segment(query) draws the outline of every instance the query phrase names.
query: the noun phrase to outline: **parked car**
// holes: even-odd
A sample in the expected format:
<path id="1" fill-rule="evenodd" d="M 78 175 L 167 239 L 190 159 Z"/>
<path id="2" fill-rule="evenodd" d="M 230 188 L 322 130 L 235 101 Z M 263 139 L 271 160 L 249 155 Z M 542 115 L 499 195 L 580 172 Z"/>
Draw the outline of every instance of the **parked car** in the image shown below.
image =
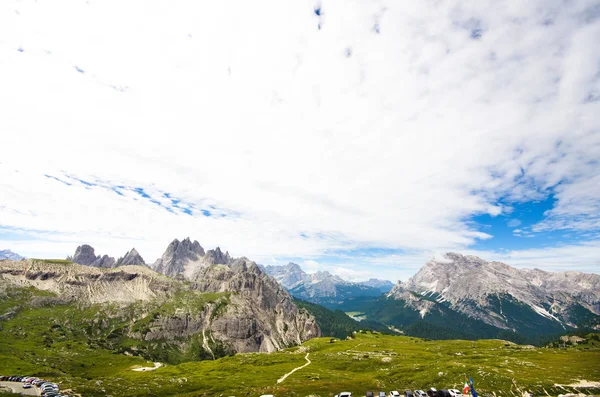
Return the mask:
<path id="1" fill-rule="evenodd" d="M 335 396 L 338 397 L 352 397 L 352 393 L 350 392 L 342 392 Z"/>
<path id="2" fill-rule="evenodd" d="M 379 397 L 387 397 L 385 392 L 381 391 L 379 393 Z"/>
<path id="3" fill-rule="evenodd" d="M 432 397 L 437 397 L 437 390 L 433 387 L 426 391 L 427 396 Z"/>
<path id="4" fill-rule="evenodd" d="M 450 393 L 451 397 L 460 397 L 462 396 L 462 392 L 456 389 L 448 389 L 449 393 Z"/>
<path id="5" fill-rule="evenodd" d="M 427 397 L 427 393 L 426 393 L 422 390 L 414 390 L 413 394 L 414 396 L 415 397 Z"/>
<path id="6" fill-rule="evenodd" d="M 437 396 L 440 397 L 451 397 L 451 396 L 450 392 L 446 389 L 442 389 L 437 391 Z"/>
<path id="7" fill-rule="evenodd" d="M 404 392 L 404 396 L 407 397 L 413 397 L 413 392 L 410 390 L 405 390 Z"/>
<path id="8" fill-rule="evenodd" d="M 25 389 L 32 388 L 31 384 L 25 383 L 22 385 L 23 389 Z"/>
<path id="9" fill-rule="evenodd" d="M 394 390 L 395 391 L 391 391 L 389 394 L 390 397 L 399 397 L 400 395 L 400 393 L 399 392 Z"/>

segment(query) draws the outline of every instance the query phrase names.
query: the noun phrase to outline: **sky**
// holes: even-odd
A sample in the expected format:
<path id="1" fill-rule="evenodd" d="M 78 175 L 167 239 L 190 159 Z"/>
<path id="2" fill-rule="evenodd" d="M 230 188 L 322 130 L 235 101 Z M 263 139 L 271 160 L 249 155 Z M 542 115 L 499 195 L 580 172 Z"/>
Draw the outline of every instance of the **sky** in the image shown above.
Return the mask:
<path id="1" fill-rule="evenodd" d="M 237 257 L 244 256 L 264 265 L 297 263 L 309 271 L 326 270 L 355 281 L 375 277 L 396 281 L 408 279 L 428 260 L 451 250 L 520 267 L 535 267 L 546 270 L 600 272 L 600 6 L 596 0 L 466 1 L 305 0 L 287 1 L 97 0 L 7 0 L 0 2 L 0 247 L 28 257 L 65 258 L 80 244 L 92 244 L 97 253 L 120 257 L 134 246 L 150 264 L 161 255 L 170 241 L 190 236 L 208 249 L 218 246 Z"/>

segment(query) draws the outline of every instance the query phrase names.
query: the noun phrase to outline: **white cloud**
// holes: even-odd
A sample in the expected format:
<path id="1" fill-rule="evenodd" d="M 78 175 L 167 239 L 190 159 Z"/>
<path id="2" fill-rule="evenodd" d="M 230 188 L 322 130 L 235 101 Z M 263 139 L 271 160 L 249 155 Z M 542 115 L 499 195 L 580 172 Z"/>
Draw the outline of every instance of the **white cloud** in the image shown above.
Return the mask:
<path id="1" fill-rule="evenodd" d="M 478 2 L 468 5 L 458 2 L 397 4 L 388 2 L 322 2 L 321 30 L 312 2 L 169 2 L 165 0 L 103 1 L 62 0 L 43 2 L 9 0 L 0 3 L 0 151 L 0 227 L 24 230 L 27 236 L 0 243 L 25 255 L 66 256 L 80 243 L 92 243 L 98 252 L 121 256 L 134 245 L 149 262 L 159 256 L 171 239 L 192 236 L 208 247 L 217 246 L 262 262 L 281 257 L 301 257 L 316 261 L 324 252 L 361 247 L 382 247 L 422 253 L 462 250 L 491 235 L 476 230 L 467 220 L 474 214 L 510 212 L 497 199 L 527 201 L 554 193 L 558 203 L 532 231 L 567 229 L 594 231 L 600 229 L 600 166 L 596 158 L 600 150 L 600 80 L 598 76 L 600 22 L 593 12 L 594 0 L 566 4 L 535 1 Z M 169 203 L 165 193 L 196 207 L 194 215 L 169 211 L 129 190 L 121 196 L 108 189 L 74 182 L 70 187 L 43 174 L 63 179 L 68 175 L 107 186 L 139 187 L 164 206 Z M 412 254 L 406 254 L 396 262 L 411 267 Z M 216 216 L 204 217 L 199 210 L 212 210 Z"/>
<path id="2" fill-rule="evenodd" d="M 307 260 L 303 261 L 302 266 L 301 266 L 304 271 L 308 273 L 313 273 L 323 269 L 322 265 L 317 262 L 313 260 Z"/>
<path id="3" fill-rule="evenodd" d="M 520 220 L 516 219 L 512 219 L 508 221 L 507 224 L 508 227 L 518 227 L 522 222 Z M 517 230 L 519 229 L 515 229 L 515 233 Z"/>

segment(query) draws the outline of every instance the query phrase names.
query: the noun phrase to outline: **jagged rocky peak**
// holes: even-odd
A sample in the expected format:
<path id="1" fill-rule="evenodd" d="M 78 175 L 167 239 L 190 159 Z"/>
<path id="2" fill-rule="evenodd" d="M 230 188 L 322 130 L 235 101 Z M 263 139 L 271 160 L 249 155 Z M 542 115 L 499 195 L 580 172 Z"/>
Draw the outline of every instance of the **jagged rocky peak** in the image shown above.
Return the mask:
<path id="1" fill-rule="evenodd" d="M 232 262 L 232 258 L 230 256 L 228 252 L 223 253 L 219 246 L 213 250 L 208 250 L 205 255 L 205 262 L 208 264 L 228 264 Z"/>
<path id="2" fill-rule="evenodd" d="M 176 277 L 186 279 L 192 279 L 197 272 L 204 267 L 211 265 L 220 264 L 227 265 L 233 262 L 233 259 L 228 252 L 223 253 L 219 247 L 205 252 L 204 248 L 196 241 L 191 241 L 189 237 L 181 241 L 176 239 L 171 242 L 164 253 L 161 258 L 154 263 L 153 268 L 158 272 L 171 277 Z"/>
<path id="3" fill-rule="evenodd" d="M 118 259 L 116 263 L 116 266 L 132 265 L 139 265 L 146 266 L 146 264 L 144 260 L 135 248 L 131 249 L 133 250 L 128 251 L 124 257 Z"/>
<path id="4" fill-rule="evenodd" d="M 75 252 L 74 256 L 67 257 L 67 260 L 83 265 L 102 268 L 111 268 L 115 266 L 116 262 L 114 258 L 107 255 L 102 256 L 100 255 L 96 256 L 94 248 L 87 244 L 83 244 L 85 245 L 78 246 Z"/>

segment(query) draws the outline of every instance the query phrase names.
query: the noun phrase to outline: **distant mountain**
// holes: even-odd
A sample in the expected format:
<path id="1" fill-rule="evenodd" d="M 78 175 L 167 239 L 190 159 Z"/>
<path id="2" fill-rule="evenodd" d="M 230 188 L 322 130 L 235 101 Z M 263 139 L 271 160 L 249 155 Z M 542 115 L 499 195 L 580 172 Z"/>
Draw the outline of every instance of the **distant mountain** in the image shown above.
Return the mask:
<path id="1" fill-rule="evenodd" d="M 111 268 L 115 266 L 116 262 L 114 258 L 107 255 L 102 256 L 100 255 L 96 256 L 94 248 L 89 245 L 85 244 L 84 245 L 78 246 L 75 252 L 74 256 L 67 257 L 67 260 L 83 265 L 101 268 Z"/>
<path id="2" fill-rule="evenodd" d="M 133 250 L 128 251 L 124 257 L 118 259 L 116 263 L 116 266 L 132 265 L 139 265 L 146 266 L 146 264 L 144 260 L 135 248 L 131 249 Z"/>
<path id="3" fill-rule="evenodd" d="M 21 260 L 25 258 L 16 253 L 12 252 L 9 248 L 5 250 L 0 250 L 0 260 L 10 260 L 17 261 Z"/>
<path id="4" fill-rule="evenodd" d="M 233 258 L 231 258 L 228 252 L 223 253 L 218 246 L 217 249 L 205 251 L 198 241 L 191 241 L 189 237 L 181 241 L 174 239 L 168 246 L 162 256 L 153 264 L 152 268 L 158 272 L 171 277 L 178 277 L 188 279 L 194 278 L 194 274 L 204 267 L 216 264 L 229 264 L 233 262 Z"/>
<path id="5" fill-rule="evenodd" d="M 310 274 L 304 272 L 300 266 L 294 263 L 289 263 L 288 265 L 282 266 L 263 266 L 264 271 L 273 277 L 279 282 L 295 297 L 330 308 L 334 308 L 345 300 L 363 297 L 379 297 L 385 290 L 394 286 L 391 282 L 374 279 L 364 282 L 350 282 L 343 279 L 326 271 L 320 271 Z"/>
<path id="6" fill-rule="evenodd" d="M 454 253 L 447 253 L 442 260 L 430 260 L 407 283 L 399 283 L 384 297 L 371 304 L 367 311 L 367 318 L 379 321 L 399 327 L 414 327 L 418 322 L 420 330 L 437 328 L 436 332 L 448 333 L 451 329 L 455 338 L 457 333 L 475 337 L 495 337 L 499 334 L 513 334 L 533 336 L 543 334 L 554 334 L 577 328 L 600 328 L 600 275 L 575 272 L 552 273 L 539 270 L 517 269 L 500 262 L 488 262 L 475 256 L 465 256 Z"/>
<path id="7" fill-rule="evenodd" d="M 390 291 L 394 286 L 395 284 L 388 280 L 382 280 L 374 278 L 372 278 L 367 281 L 358 282 L 358 284 L 370 287 L 379 289 L 382 293 L 386 293 Z"/>

